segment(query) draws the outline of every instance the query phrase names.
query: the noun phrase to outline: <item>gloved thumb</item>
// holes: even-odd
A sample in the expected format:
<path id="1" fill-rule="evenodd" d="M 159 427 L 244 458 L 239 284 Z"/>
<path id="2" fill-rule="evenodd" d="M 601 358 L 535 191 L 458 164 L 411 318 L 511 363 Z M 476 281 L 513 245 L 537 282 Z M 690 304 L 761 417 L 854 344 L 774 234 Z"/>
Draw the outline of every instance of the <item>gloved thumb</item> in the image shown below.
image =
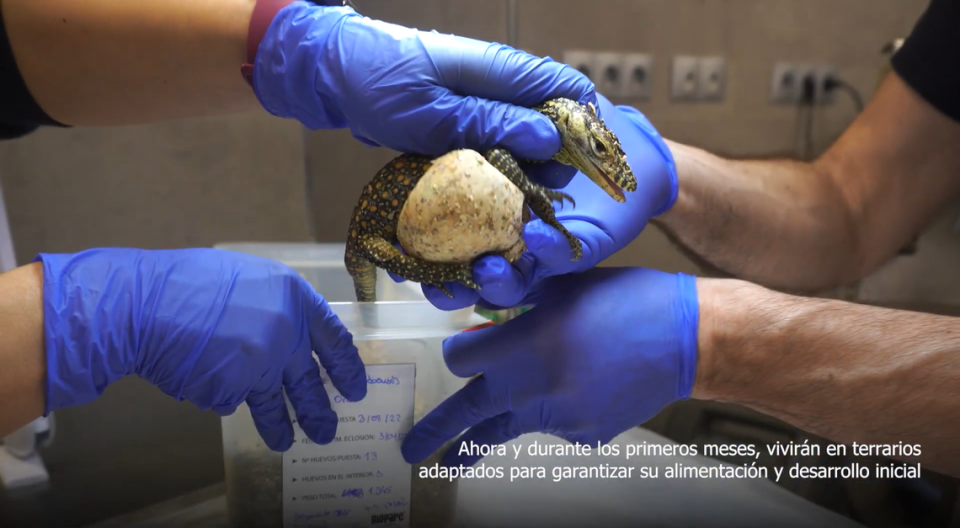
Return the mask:
<path id="1" fill-rule="evenodd" d="M 531 221 L 524 228 L 523 236 L 528 251 L 536 258 L 536 269 L 534 282 L 548 277 L 587 270 L 599 264 L 602 257 L 604 244 L 613 244 L 613 238 L 595 225 L 586 221 L 565 219 L 562 225 L 581 242 L 583 252 L 580 261 L 574 261 L 571 245 L 567 238 L 558 230 L 540 220 Z"/>

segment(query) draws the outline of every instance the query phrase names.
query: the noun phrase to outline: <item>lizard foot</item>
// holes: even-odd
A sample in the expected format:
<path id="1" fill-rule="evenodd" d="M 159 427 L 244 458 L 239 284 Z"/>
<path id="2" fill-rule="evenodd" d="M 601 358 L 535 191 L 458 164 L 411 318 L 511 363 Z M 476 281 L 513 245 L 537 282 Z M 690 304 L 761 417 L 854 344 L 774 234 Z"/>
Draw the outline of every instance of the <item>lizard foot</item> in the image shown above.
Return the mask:
<path id="1" fill-rule="evenodd" d="M 530 184 L 540 188 L 539 190 L 544 196 L 553 202 L 559 202 L 561 209 L 564 207 L 564 201 L 569 201 L 572 207 L 576 208 L 576 203 L 573 197 L 568 194 L 533 184 Z"/>
<path id="2" fill-rule="evenodd" d="M 420 259 L 403 253 L 392 244 L 380 237 L 364 237 L 361 242 L 366 258 L 375 265 L 391 273 L 397 277 L 413 282 L 432 285 L 437 287 L 452 298 L 452 294 L 444 287 L 444 283 L 459 283 L 471 289 L 481 289 L 473 280 L 471 263 L 457 264 L 432 262 Z"/>
<path id="3" fill-rule="evenodd" d="M 570 244 L 573 255 L 572 261 L 579 261 L 582 257 L 582 242 L 567 230 L 556 218 L 553 206 L 553 201 L 560 201 L 561 207 L 565 198 L 575 205 L 573 198 L 561 192 L 546 188 L 531 181 L 521 169 L 513 155 L 503 149 L 495 148 L 484 154 L 488 162 L 508 178 L 523 194 L 525 198 L 525 202 L 536 215 L 545 223 L 555 228 L 561 232 Z"/>
<path id="4" fill-rule="evenodd" d="M 472 264 L 436 264 L 430 263 L 433 271 L 430 275 L 430 279 L 421 281 L 420 283 L 429 284 L 439 289 L 449 298 L 454 298 L 454 296 L 445 285 L 447 283 L 458 283 L 475 290 L 479 290 L 480 286 L 473 281 L 472 275 L 473 271 Z"/>
<path id="5" fill-rule="evenodd" d="M 583 252 L 582 244 L 581 240 L 574 235 L 557 219 L 551 202 L 541 196 L 533 196 L 528 198 L 527 204 L 533 212 L 544 223 L 558 230 L 567 240 L 570 246 L 572 254 L 571 261 L 578 261 L 582 258 Z"/>

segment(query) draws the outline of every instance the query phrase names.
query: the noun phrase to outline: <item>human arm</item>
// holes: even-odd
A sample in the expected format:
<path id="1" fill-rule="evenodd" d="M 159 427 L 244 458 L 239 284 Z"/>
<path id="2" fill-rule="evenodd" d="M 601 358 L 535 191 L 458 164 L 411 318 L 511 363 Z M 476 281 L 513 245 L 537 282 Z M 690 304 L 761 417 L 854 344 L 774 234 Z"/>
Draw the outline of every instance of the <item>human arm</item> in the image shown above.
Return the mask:
<path id="1" fill-rule="evenodd" d="M 246 59 L 246 39 L 255 0 L 174 0 L 121 2 L 110 0 L 2 0 L 3 20 L 17 65 L 27 87 L 39 106 L 53 119 L 63 124 L 77 126 L 113 126 L 222 115 L 255 110 L 261 106 L 240 74 L 240 66 Z"/>
<path id="2" fill-rule="evenodd" d="M 68 125 L 123 125 L 228 114 L 261 108 L 278 117 L 296 119 L 310 129 L 347 129 L 364 144 L 435 156 L 457 148 L 485 149 L 500 145 L 524 159 L 547 160 L 560 149 L 559 133 L 547 117 L 529 108 L 555 96 L 596 103 L 593 84 L 576 69 L 502 45 L 428 31 L 421 31 L 368 18 L 331 0 L 317 4 L 301 0 L 165 0 L 157 2 L 117 2 L 102 0 L 78 3 L 61 0 L 4 0 L 3 9 L 14 58 L 13 76 L 22 75 L 27 88 L 24 98 L 37 101 L 41 109 L 24 118 L 19 108 L 4 108 L 6 121 L 43 121 L 48 117 Z M 564 186 L 576 171 L 553 162 L 529 167 L 537 179 L 550 186 Z M 2 80 L 10 91 L 18 86 L 8 71 Z"/>
<path id="3" fill-rule="evenodd" d="M 3 340 L 4 360 L 31 377 L 0 389 L 3 426 L 13 429 L 40 415 L 95 401 L 112 383 L 135 374 L 169 395 L 225 417 L 246 402 L 256 427 L 268 448 L 283 451 L 293 443 L 293 429 L 283 396 L 289 398 L 300 426 L 311 440 L 324 445 L 333 440 L 338 420 L 322 382 L 319 367 L 325 368 L 334 386 L 347 400 L 356 401 L 366 396 L 365 369 L 350 334 L 320 295 L 291 268 L 267 259 L 212 249 L 153 250 L 119 249 L 93 249 L 75 254 L 41 254 L 37 264 L 21 269 L 33 272 L 32 285 L 20 286 L 22 301 L 16 301 L 17 285 L 11 286 L 13 309 L 37 305 L 37 274 L 42 274 L 42 397 L 37 401 L 36 316 L 18 315 L 10 346 Z M 14 352 L 18 341 L 33 346 Z M 16 339 L 18 330 L 26 337 Z"/>
<path id="4" fill-rule="evenodd" d="M 43 341 L 42 273 L 40 264 L 32 264 L 0 274 L 0 439 L 42 415 L 44 408 L 44 385 L 45 367 Z"/>
<path id="5" fill-rule="evenodd" d="M 725 160 L 698 149 L 671 143 L 678 166 L 681 193 L 674 208 L 653 221 L 695 256 L 736 277 L 780 289 L 811 292 L 848 284 L 871 274 L 922 231 L 960 191 L 960 99 L 960 36 L 955 29 L 960 21 L 960 4 L 952 0 L 932 0 L 907 39 L 891 60 L 892 72 L 888 74 L 864 110 L 832 146 L 814 162 Z"/>
<path id="6" fill-rule="evenodd" d="M 960 150 L 960 123 L 949 118 L 921 98 L 895 73 L 890 73 L 864 111 L 829 150 L 813 162 L 728 160 L 692 147 L 669 142 L 676 161 L 680 192 L 675 206 L 654 221 L 685 247 L 717 268 L 740 278 L 775 288 L 804 291 L 817 291 L 853 282 L 875 271 L 933 220 L 941 209 L 960 193 Z"/>
<path id="7" fill-rule="evenodd" d="M 458 454 L 462 443 L 502 444 L 528 432 L 548 433 L 570 441 L 596 445 L 650 420 L 671 403 L 689 398 L 730 402 L 753 408 L 838 443 L 920 445 L 920 456 L 896 457 L 952 476 L 960 476 L 960 382 L 960 319 L 882 309 L 833 300 L 799 298 L 734 279 L 707 279 L 640 268 L 601 268 L 545 279 L 529 299 L 536 305 L 530 311 L 499 325 L 453 336 L 444 342 L 444 360 L 452 373 L 465 378 L 477 376 L 415 425 L 402 446 L 406 460 L 415 464 L 466 430 L 444 457 L 444 464 L 474 464 L 478 458 Z"/>
<path id="8" fill-rule="evenodd" d="M 813 299 L 785 294 L 739 280 L 702 278 L 698 280 L 700 319 L 697 373 L 692 398 L 736 403 L 778 418 L 801 429 L 836 442 L 864 444 L 908 444 L 921 446 L 920 457 L 891 457 L 954 476 L 960 476 L 960 332 L 960 318 L 875 307 L 829 299 Z"/>

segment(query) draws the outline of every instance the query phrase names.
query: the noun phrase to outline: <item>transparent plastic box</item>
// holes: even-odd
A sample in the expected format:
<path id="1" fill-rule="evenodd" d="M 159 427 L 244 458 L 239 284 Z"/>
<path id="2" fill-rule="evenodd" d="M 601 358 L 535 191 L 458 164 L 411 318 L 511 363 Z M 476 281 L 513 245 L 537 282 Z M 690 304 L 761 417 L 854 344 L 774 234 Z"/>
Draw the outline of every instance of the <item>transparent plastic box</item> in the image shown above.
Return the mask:
<path id="1" fill-rule="evenodd" d="M 418 465 L 410 466 L 399 457 L 402 433 L 464 385 L 468 381 L 450 374 L 443 360 L 441 344 L 445 338 L 487 321 L 470 308 L 444 313 L 425 300 L 418 283 L 396 283 L 383 271 L 378 272 L 378 303 L 356 303 L 353 283 L 343 264 L 344 244 L 287 243 L 239 243 L 216 245 L 218 249 L 257 255 L 285 263 L 306 279 L 324 298 L 352 334 L 368 374 L 368 397 L 358 404 L 339 402 L 329 384 L 325 385 L 340 419 L 336 441 L 327 445 L 310 444 L 298 429 L 294 447 L 286 453 L 273 452 L 262 442 L 246 405 L 222 420 L 222 429 L 229 519 L 231 527 L 344 527 L 377 526 L 442 527 L 451 525 L 456 511 L 457 481 L 418 478 L 419 468 L 436 465 L 449 444 Z M 381 391 L 401 390 L 384 387 L 399 378 L 374 369 L 402 369 L 413 376 L 411 413 L 380 411 L 403 400 Z M 409 403 L 410 383 L 403 388 Z M 399 419 L 402 424 L 384 423 Z"/>

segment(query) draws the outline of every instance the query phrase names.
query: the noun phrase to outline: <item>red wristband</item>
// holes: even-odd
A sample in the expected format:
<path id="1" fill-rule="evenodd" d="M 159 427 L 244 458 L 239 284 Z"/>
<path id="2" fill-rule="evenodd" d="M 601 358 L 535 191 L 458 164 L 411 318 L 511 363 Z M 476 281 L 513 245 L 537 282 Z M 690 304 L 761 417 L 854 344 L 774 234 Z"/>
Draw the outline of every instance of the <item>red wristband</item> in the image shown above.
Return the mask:
<path id="1" fill-rule="evenodd" d="M 253 67 L 259 46 L 267 30 L 279 11 L 296 0 L 257 0 L 251 19 L 248 32 L 246 62 L 241 67 L 241 74 L 249 85 L 253 88 Z"/>

